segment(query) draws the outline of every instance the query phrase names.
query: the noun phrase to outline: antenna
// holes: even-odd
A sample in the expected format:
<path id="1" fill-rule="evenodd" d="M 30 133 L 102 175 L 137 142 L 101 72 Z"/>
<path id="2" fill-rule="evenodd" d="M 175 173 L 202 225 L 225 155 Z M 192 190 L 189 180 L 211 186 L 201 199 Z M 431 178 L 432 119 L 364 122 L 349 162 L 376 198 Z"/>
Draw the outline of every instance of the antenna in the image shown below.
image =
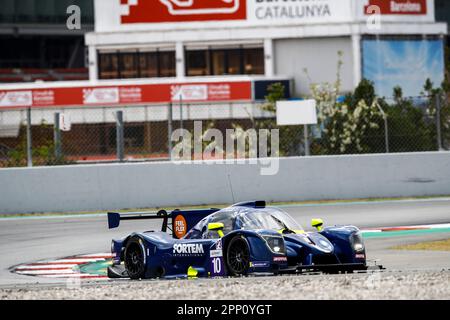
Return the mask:
<path id="1" fill-rule="evenodd" d="M 233 203 L 235 203 L 234 192 L 233 194 L 233 189 L 231 181 L 230 174 L 228 174 L 228 179 L 231 193 L 232 197 Z"/>

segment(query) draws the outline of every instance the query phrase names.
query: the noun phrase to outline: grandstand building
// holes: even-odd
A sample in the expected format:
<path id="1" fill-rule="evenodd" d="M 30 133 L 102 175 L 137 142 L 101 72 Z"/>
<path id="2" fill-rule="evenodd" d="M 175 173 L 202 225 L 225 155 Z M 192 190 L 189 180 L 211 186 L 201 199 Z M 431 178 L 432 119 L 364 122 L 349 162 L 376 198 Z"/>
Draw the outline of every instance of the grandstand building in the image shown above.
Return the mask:
<path id="1" fill-rule="evenodd" d="M 93 0 L 0 0 L 0 40 L 2 44 L 0 52 L 0 83 L 73 80 L 88 80 L 88 75 L 86 64 L 86 48 L 84 42 L 84 33 L 94 30 L 94 17 Z M 73 4 L 78 5 L 81 10 L 81 30 L 70 30 L 65 26 L 68 17 L 67 8 Z"/>

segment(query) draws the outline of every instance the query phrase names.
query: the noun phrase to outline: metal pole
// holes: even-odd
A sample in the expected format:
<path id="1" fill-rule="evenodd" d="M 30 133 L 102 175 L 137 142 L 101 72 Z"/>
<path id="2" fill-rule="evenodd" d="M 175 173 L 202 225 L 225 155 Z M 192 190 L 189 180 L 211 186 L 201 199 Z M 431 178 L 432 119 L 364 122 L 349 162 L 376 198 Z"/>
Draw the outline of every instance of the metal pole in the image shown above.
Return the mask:
<path id="1" fill-rule="evenodd" d="M 172 115 L 173 110 L 172 107 L 172 103 L 169 103 L 168 108 L 168 149 L 169 159 L 172 160 L 172 121 L 173 113 Z"/>
<path id="2" fill-rule="evenodd" d="M 305 123 L 304 128 L 304 135 L 305 143 L 304 141 L 305 145 L 305 156 L 309 156 L 310 154 L 310 149 L 308 137 L 308 127 Z"/>
<path id="3" fill-rule="evenodd" d="M 436 121 L 437 137 L 437 141 L 438 151 L 444 150 L 443 149 L 442 145 L 441 128 L 441 104 L 440 95 L 438 94 L 436 94 Z"/>
<path id="4" fill-rule="evenodd" d="M 182 100 L 182 96 L 180 93 L 180 129 L 183 129 L 183 107 Z"/>
<path id="5" fill-rule="evenodd" d="M 60 113 L 55 113 L 54 116 L 54 154 L 56 159 L 59 159 L 61 156 L 61 135 L 59 117 L 60 119 Z"/>
<path id="6" fill-rule="evenodd" d="M 389 147 L 389 140 L 388 123 L 388 119 L 386 114 L 379 104 L 377 102 L 377 106 L 379 110 L 382 115 L 384 121 L 385 139 L 385 152 L 388 153 L 390 152 Z"/>
<path id="7" fill-rule="evenodd" d="M 385 138 L 385 145 L 386 153 L 388 153 L 390 152 L 389 147 L 389 139 L 388 124 L 388 120 L 386 115 L 383 115 L 384 120 Z"/>
<path id="8" fill-rule="evenodd" d="M 117 159 L 121 162 L 125 161 L 124 160 L 124 138 L 123 117 L 123 111 L 117 111 L 116 114 L 116 141 L 117 155 Z"/>
<path id="9" fill-rule="evenodd" d="M 27 126 L 26 130 L 27 134 L 27 165 L 28 167 L 32 167 L 33 166 L 32 159 L 32 142 L 31 123 L 31 108 L 28 108 L 27 111 Z"/>

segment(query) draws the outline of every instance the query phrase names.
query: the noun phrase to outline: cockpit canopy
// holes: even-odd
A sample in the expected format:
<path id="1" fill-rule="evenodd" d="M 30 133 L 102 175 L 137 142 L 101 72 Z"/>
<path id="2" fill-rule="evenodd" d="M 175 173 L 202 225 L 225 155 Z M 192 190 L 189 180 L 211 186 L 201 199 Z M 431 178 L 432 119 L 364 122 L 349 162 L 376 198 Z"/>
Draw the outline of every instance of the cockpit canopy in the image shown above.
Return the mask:
<path id="1" fill-rule="evenodd" d="M 217 232 L 208 230 L 207 226 L 211 223 L 223 223 L 224 227 L 223 232 L 225 235 L 231 231 L 244 229 L 247 230 L 261 230 L 259 229 L 281 231 L 285 229 L 298 231 L 304 229 L 294 219 L 285 212 L 277 208 L 272 207 L 258 208 L 253 208 L 241 206 L 233 206 L 218 211 L 204 218 L 187 233 L 185 238 L 189 239 L 212 238 L 218 238 Z"/>

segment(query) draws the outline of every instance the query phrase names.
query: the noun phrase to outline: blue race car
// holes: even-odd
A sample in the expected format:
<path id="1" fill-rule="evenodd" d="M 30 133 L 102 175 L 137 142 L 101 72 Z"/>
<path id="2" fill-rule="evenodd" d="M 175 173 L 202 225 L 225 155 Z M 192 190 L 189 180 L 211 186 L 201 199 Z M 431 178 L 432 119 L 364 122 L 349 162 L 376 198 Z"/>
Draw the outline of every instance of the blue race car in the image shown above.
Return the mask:
<path id="1" fill-rule="evenodd" d="M 113 278 L 164 278 L 238 276 L 256 273 L 298 273 L 306 271 L 318 271 L 334 273 L 367 269 L 365 247 L 360 231 L 356 226 L 346 226 L 324 227 L 321 219 L 313 219 L 312 224 L 318 231 L 306 233 L 298 223 L 285 212 L 275 207 L 267 207 L 264 200 L 239 203 L 223 209 L 175 210 L 169 213 L 163 209 L 156 213 L 140 213 L 130 214 L 108 213 L 109 228 L 118 227 L 121 220 L 152 219 L 159 219 L 163 221 L 161 231 L 135 232 L 122 239 L 112 241 L 111 250 L 114 255 L 113 263 L 108 269 L 108 277 Z M 171 229 L 171 234 L 166 231 Z"/>

